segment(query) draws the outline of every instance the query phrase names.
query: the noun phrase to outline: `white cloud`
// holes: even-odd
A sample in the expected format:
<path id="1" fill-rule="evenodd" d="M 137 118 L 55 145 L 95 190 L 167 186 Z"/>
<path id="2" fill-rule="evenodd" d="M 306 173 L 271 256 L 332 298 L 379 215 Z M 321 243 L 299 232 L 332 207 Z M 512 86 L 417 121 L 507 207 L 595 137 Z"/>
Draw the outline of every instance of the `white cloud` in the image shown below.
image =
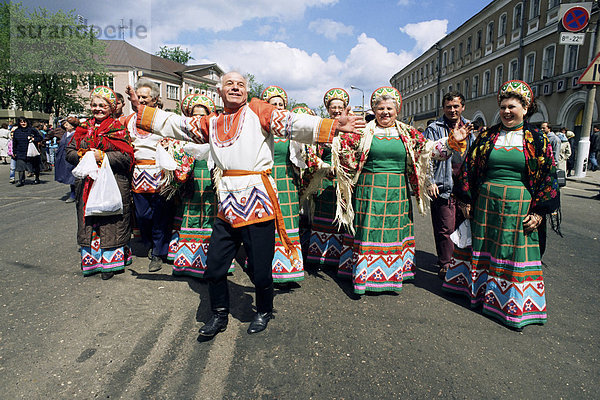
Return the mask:
<path id="1" fill-rule="evenodd" d="M 291 47 L 282 42 L 264 41 L 218 41 L 205 45 L 193 46 L 192 55 L 197 59 L 193 62 L 216 62 L 225 70 L 237 70 L 243 73 L 251 73 L 256 77 L 257 81 L 266 85 L 275 84 L 283 87 L 291 98 L 308 104 L 312 107 L 318 107 L 321 103 L 325 91 L 332 87 L 343 87 L 350 91 L 352 105 L 362 104 L 361 92 L 349 90 L 351 84 L 364 90 L 367 106 L 371 92 L 380 86 L 389 85 L 389 78 L 414 58 L 412 54 L 405 52 L 398 53 L 391 52 L 375 40 L 363 33 L 357 38 L 357 42 L 345 60 L 340 60 L 335 55 L 324 59 L 316 53 L 310 54 L 303 50 Z M 210 59 L 202 59 L 206 54 L 210 54 Z"/>
<path id="2" fill-rule="evenodd" d="M 435 43 L 446 35 L 448 24 L 448 20 L 444 19 L 445 20 L 432 20 L 408 24 L 400 28 L 401 32 L 405 33 L 416 41 L 415 52 L 421 53 L 429 49 Z"/>
<path id="3" fill-rule="evenodd" d="M 397 5 L 402 6 L 407 6 L 411 4 L 411 0 L 398 0 L 398 1 Z"/>
<path id="4" fill-rule="evenodd" d="M 330 19 L 317 19 L 309 23 L 308 29 L 318 34 L 322 35 L 331 40 L 336 40 L 339 35 L 352 35 L 354 30 L 352 26 L 347 26 L 340 22 L 334 21 Z"/>

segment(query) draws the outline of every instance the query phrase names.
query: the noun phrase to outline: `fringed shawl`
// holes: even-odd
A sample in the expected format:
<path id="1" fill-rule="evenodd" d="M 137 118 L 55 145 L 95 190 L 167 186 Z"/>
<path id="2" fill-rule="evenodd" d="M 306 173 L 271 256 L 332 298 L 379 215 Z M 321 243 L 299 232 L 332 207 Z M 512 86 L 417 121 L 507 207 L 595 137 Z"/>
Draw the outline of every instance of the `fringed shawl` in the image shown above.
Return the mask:
<path id="1" fill-rule="evenodd" d="M 334 139 L 332 150 L 332 160 L 337 179 L 337 203 L 335 220 L 338 226 L 344 226 L 354 234 L 353 220 L 355 215 L 352 204 L 352 193 L 369 153 L 377 122 L 372 121 L 367 124 L 362 134 L 350 133 L 342 133 Z M 420 132 L 409 125 L 396 121 L 395 126 L 406 149 L 407 157 L 407 175 L 409 183 L 415 195 L 418 209 L 421 214 L 425 214 L 428 197 L 425 190 L 429 183 L 429 176 L 431 172 L 431 158 L 436 142 L 426 140 Z"/>
<path id="2" fill-rule="evenodd" d="M 524 128 L 523 139 L 523 146 L 526 163 L 526 173 L 523 182 L 531 195 L 531 202 L 529 212 L 544 215 L 549 214 L 553 230 L 560 235 L 560 195 L 555 163 L 552 151 L 547 136 L 526 124 Z M 481 133 L 468 152 L 467 157 L 456 179 L 453 192 L 460 201 L 474 206 L 478 195 L 479 188 L 484 182 L 487 172 L 489 156 L 494 147 L 500 132 L 501 125 L 499 124 Z"/>

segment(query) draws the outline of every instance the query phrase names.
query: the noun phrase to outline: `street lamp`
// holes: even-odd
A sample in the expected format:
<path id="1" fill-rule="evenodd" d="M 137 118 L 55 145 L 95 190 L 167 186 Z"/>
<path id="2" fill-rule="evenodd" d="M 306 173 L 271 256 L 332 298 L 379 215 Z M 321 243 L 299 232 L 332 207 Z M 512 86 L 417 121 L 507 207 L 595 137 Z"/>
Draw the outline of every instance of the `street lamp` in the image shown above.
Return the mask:
<path id="1" fill-rule="evenodd" d="M 357 90 L 361 91 L 362 95 L 362 107 L 363 117 L 364 117 L 366 113 L 365 114 L 364 101 L 364 91 L 361 89 L 355 86 L 351 85 L 351 89 L 356 90 Z"/>

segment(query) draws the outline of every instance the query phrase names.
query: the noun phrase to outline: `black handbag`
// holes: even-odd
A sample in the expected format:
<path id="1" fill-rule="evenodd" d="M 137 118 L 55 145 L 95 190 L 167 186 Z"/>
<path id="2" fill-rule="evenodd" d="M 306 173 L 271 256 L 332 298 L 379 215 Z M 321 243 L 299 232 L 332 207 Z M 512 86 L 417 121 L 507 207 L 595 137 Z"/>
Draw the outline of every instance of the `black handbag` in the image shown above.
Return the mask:
<path id="1" fill-rule="evenodd" d="M 559 187 L 562 187 L 566 186 L 566 174 L 565 170 L 559 169 L 557 169 L 557 175 Z"/>

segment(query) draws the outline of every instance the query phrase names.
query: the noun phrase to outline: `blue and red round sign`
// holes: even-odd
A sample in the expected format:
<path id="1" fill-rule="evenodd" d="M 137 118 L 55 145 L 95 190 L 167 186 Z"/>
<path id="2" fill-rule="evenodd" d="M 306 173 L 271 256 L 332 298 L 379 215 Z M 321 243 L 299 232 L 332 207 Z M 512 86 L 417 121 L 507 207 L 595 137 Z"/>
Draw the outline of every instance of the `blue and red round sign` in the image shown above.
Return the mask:
<path id="1" fill-rule="evenodd" d="M 569 9 L 564 15 L 562 21 L 563 26 L 567 31 L 572 32 L 578 32 L 586 28 L 588 24 L 590 17 L 588 10 L 580 6 L 576 6 Z"/>

